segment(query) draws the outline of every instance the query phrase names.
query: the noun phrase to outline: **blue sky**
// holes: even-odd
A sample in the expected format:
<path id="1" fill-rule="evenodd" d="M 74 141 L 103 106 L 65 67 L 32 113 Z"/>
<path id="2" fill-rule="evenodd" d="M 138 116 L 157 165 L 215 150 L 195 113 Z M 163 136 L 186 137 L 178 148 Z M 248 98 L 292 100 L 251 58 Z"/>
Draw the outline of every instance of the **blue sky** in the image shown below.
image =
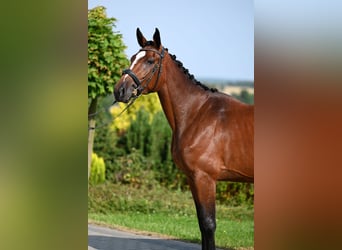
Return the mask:
<path id="1" fill-rule="evenodd" d="M 136 28 L 139 27 L 147 39 L 151 40 L 156 27 L 160 30 L 162 44 L 169 49 L 170 53 L 175 54 L 196 78 L 214 78 L 232 80 L 254 80 L 254 6 L 252 0 L 213 0 L 209 1 L 193 0 L 179 0 L 165 1 L 151 0 L 147 1 L 135 0 L 118 1 L 104 0 L 88 0 L 88 9 L 101 5 L 107 8 L 107 16 L 117 18 L 116 30 L 123 34 L 124 43 L 128 46 L 126 53 L 129 57 L 140 50 L 136 40 Z"/>

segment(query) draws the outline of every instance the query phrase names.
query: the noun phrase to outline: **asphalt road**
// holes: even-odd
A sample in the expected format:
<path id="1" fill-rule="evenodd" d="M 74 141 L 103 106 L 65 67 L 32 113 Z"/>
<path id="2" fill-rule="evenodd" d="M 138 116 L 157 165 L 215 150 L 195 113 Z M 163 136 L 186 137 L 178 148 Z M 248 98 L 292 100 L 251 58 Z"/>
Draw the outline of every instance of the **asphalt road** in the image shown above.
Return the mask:
<path id="1" fill-rule="evenodd" d="M 136 233 L 125 232 L 100 226 L 88 224 L 88 250 L 201 250 L 201 246 L 197 244 L 183 242 L 174 240 L 158 238 L 159 237 L 134 234 Z"/>

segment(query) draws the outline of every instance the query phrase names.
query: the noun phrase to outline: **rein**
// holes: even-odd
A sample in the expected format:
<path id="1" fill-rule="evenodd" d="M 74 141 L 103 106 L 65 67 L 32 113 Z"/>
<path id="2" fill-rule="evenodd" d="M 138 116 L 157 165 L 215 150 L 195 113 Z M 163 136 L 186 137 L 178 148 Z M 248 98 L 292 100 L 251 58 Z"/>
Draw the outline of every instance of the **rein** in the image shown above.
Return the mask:
<path id="1" fill-rule="evenodd" d="M 98 111 L 97 111 L 93 113 L 88 114 L 88 118 L 90 118 L 94 117 L 105 110 L 114 105 L 117 101 L 115 100 L 114 99 L 113 103 L 111 103 L 108 107 L 104 107 Z"/>
<path id="2" fill-rule="evenodd" d="M 96 128 L 100 128 L 106 126 L 111 123 L 122 115 L 135 101 L 138 97 L 138 96 L 134 97 L 133 97 L 125 108 L 115 117 L 110 121 L 102 124 L 98 126 L 94 127 L 88 127 L 88 131 L 90 130 L 94 130 Z M 117 102 L 115 99 L 114 101 L 110 106 L 99 111 L 88 115 L 88 119 L 89 117 L 93 117 L 95 116 L 104 110 L 110 107 L 116 103 Z"/>
<path id="3" fill-rule="evenodd" d="M 147 74 L 141 80 L 136 76 L 132 70 L 128 68 L 123 70 L 122 75 L 128 74 L 133 80 L 137 86 L 135 89 L 137 93 L 136 97 L 139 97 L 147 86 L 149 85 L 157 69 L 158 69 L 158 73 L 156 81 L 153 87 L 153 89 L 156 87 L 160 77 L 160 75 L 162 71 L 162 61 L 164 57 L 165 53 L 164 54 L 165 50 L 163 46 L 161 52 L 160 52 L 154 49 L 140 49 L 139 52 L 142 51 L 151 51 L 157 53 L 160 57 L 159 63 L 154 65 L 154 66 L 150 73 Z M 146 80 L 147 75 L 149 74 L 149 76 Z M 145 81 L 144 85 L 141 83 Z"/>

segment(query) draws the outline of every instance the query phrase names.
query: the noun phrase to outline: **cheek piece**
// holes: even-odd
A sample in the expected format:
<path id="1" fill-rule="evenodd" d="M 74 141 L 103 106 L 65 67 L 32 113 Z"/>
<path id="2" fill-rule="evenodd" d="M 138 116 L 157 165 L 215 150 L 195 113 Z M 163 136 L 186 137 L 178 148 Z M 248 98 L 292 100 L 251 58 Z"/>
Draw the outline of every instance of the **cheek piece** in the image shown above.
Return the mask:
<path id="1" fill-rule="evenodd" d="M 143 85 L 142 83 L 132 70 L 128 68 L 123 70 L 122 75 L 129 75 L 133 80 L 136 86 L 137 86 L 132 93 L 136 96 L 141 94 L 143 92 L 144 88 L 148 86 L 151 81 L 153 77 L 155 72 L 159 69 L 158 72 L 157 79 L 153 87 L 153 89 L 156 87 L 162 70 L 162 61 L 164 57 L 164 51 L 165 51 L 164 47 L 163 47 L 161 52 L 158 51 L 153 49 L 142 49 L 139 51 L 152 51 L 156 53 L 160 56 L 160 59 L 158 63 L 154 65 L 153 69 L 151 70 L 152 71 L 145 76 L 150 75 L 145 81 L 146 76 L 145 78 L 144 76 Z"/>

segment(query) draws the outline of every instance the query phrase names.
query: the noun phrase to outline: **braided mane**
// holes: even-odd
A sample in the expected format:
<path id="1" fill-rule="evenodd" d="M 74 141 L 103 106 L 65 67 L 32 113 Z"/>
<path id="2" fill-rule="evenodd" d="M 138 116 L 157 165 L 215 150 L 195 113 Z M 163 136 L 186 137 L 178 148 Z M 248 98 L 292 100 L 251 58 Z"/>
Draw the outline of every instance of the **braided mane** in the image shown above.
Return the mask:
<path id="1" fill-rule="evenodd" d="M 192 79 L 192 82 L 203 89 L 207 91 L 215 92 L 219 91 L 215 88 L 211 88 L 205 85 L 199 81 L 195 79 L 194 75 L 192 74 L 190 74 L 189 70 L 184 67 L 182 62 L 178 60 L 177 60 L 175 55 L 169 53 L 169 54 L 173 60 L 178 66 L 180 68 L 181 68 L 185 75 L 186 74 L 191 81 Z M 169 49 L 165 48 L 166 51 L 169 51 L 167 50 Z"/>
<path id="2" fill-rule="evenodd" d="M 192 74 L 190 74 L 189 70 L 184 67 L 182 62 L 181 62 L 178 60 L 177 60 L 175 55 L 169 53 L 169 54 L 173 60 L 178 66 L 178 67 L 182 69 L 182 70 L 192 82 L 203 89 L 207 91 L 215 92 L 219 91 L 215 88 L 211 88 L 205 85 L 199 81 L 195 79 L 194 75 Z M 154 42 L 152 41 L 148 41 L 144 44 L 144 48 L 146 46 L 154 46 Z M 166 51 L 169 51 L 167 50 L 169 49 L 165 48 Z"/>

